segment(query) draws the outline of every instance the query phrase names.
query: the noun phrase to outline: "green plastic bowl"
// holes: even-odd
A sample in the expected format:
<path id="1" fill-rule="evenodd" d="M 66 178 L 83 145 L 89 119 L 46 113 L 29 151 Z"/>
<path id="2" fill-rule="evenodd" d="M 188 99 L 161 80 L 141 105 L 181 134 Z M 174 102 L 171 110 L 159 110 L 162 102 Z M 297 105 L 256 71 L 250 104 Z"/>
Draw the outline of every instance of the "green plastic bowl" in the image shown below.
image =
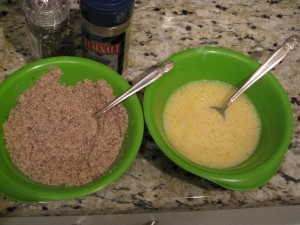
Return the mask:
<path id="1" fill-rule="evenodd" d="M 0 125 L 1 123 L 0 133 L 0 192 L 9 197 L 16 200 L 28 202 L 34 202 L 75 198 L 91 194 L 107 186 L 123 174 L 128 168 L 135 158 L 140 147 L 143 135 L 144 121 L 140 102 L 136 96 L 132 96 L 122 103 L 128 112 L 129 118 L 128 129 L 121 148 L 120 153 L 108 172 L 94 181 L 82 186 L 69 187 L 44 185 L 33 181 L 21 173 L 11 161 L 5 145 L 3 133 L 3 123 L 7 120 L 9 113 L 16 105 L 17 99 L 24 91 L 32 86 L 40 76 L 46 73 L 49 66 L 57 66 L 62 69 L 64 75 L 60 80 L 67 85 L 73 85 L 77 82 L 85 79 L 89 79 L 93 81 L 103 79 L 111 85 L 116 96 L 118 96 L 130 87 L 128 83 L 118 74 L 111 69 L 97 62 L 87 59 L 75 57 L 55 57 L 37 61 L 20 69 L 8 77 L 0 86 Z"/>
<path id="2" fill-rule="evenodd" d="M 203 47 L 205 48 L 191 49 L 180 52 L 168 58 L 174 61 L 175 65 L 173 69 L 146 89 L 143 103 L 144 107 L 144 115 L 147 126 L 153 138 L 162 151 L 174 162 L 179 166 L 188 171 L 194 174 L 207 179 L 219 185 L 229 189 L 238 190 L 247 190 L 256 188 L 266 183 L 277 171 L 282 161 L 290 143 L 293 132 L 293 114 L 289 99 L 285 91 L 275 77 L 270 73 L 267 74 L 245 92 L 253 103 L 261 119 L 262 125 L 262 132 L 258 146 L 250 158 L 238 166 L 226 169 L 213 169 L 198 165 L 184 158 L 176 152 L 168 141 L 165 134 L 163 126 L 163 111 L 167 100 L 174 91 L 183 85 L 190 82 L 200 80 L 216 80 L 228 83 L 238 88 L 247 80 L 258 67 L 260 64 L 251 58 L 236 52 L 227 49 L 215 47 Z"/>

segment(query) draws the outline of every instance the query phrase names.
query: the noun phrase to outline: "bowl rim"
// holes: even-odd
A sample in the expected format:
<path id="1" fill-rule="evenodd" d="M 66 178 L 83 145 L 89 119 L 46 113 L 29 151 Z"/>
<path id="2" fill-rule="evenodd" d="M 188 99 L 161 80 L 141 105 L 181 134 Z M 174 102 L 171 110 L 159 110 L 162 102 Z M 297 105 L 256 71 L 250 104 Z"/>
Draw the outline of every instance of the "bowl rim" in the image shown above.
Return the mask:
<path id="1" fill-rule="evenodd" d="M 153 107 L 151 98 L 155 91 L 156 86 L 159 85 L 159 80 L 146 88 L 144 95 L 143 107 L 144 109 L 144 116 L 146 123 L 148 129 L 155 142 L 158 146 L 168 158 L 180 167 L 193 174 L 204 178 L 213 182 L 223 187 L 233 190 L 250 190 L 261 186 L 267 182 L 276 172 L 280 166 L 292 137 L 293 133 L 293 111 L 287 94 L 279 82 L 274 75 L 270 73 L 269 79 L 271 79 L 273 85 L 277 85 L 281 96 L 284 100 L 283 103 L 286 108 L 286 112 L 288 116 L 287 121 L 287 125 L 290 129 L 286 131 L 280 146 L 278 148 L 277 154 L 273 154 L 267 161 L 260 166 L 243 172 L 231 172 L 227 170 L 215 169 L 201 166 L 182 158 L 170 148 L 164 141 L 159 134 L 159 132 L 155 125 L 153 116 L 150 109 Z M 176 62 L 178 58 L 183 57 L 191 53 L 199 52 L 205 54 L 219 54 L 232 57 L 250 65 L 251 67 L 256 68 L 260 65 L 256 60 L 239 52 L 227 48 L 219 47 L 203 46 L 205 47 L 187 49 L 174 54 L 166 60 L 173 60 L 176 67 Z M 256 179 L 256 174 L 261 172 L 263 170 L 269 172 L 263 173 L 261 179 Z M 276 164 L 276 168 L 272 165 Z"/>
<path id="2" fill-rule="evenodd" d="M 35 183 L 44 187 L 43 191 L 38 189 L 34 190 L 31 190 L 18 184 L 0 170 L 0 177 L 7 179 L 16 184 L 16 190 L 19 188 L 23 191 L 23 197 L 13 195 L 1 183 L 0 188 L 0 192 L 11 199 L 23 202 L 42 202 L 46 201 L 72 199 L 92 194 L 107 186 L 124 174 L 136 157 L 142 142 L 144 127 L 144 120 L 142 108 L 139 100 L 136 95 L 133 95 L 123 102 L 124 103 L 135 109 L 132 115 L 135 120 L 134 122 L 135 138 L 132 138 L 130 151 L 125 152 L 123 158 L 109 173 L 105 174 L 103 178 L 98 178 L 91 182 L 81 186 L 64 187 L 62 186 L 52 186 L 43 184 Z M 20 81 L 23 73 L 35 70 L 39 68 L 46 68 L 50 66 L 56 66 L 62 63 L 70 64 L 79 64 L 85 67 L 93 67 L 102 72 L 98 75 L 98 79 L 106 79 L 107 76 L 112 76 L 108 79 L 118 82 L 118 86 L 124 91 L 128 89 L 130 86 L 124 78 L 112 69 L 102 64 L 92 60 L 84 58 L 72 56 L 59 56 L 57 57 L 52 57 L 38 60 L 22 67 L 15 71 L 0 84 L 0 97 L 9 90 L 10 86 L 15 82 Z M 1 142 L 4 142 L 3 133 L 3 125 L 0 129 Z M 3 144 L 4 148 L 2 150 L 2 144 L 0 147 L 0 153 L 6 150 L 5 144 Z"/>

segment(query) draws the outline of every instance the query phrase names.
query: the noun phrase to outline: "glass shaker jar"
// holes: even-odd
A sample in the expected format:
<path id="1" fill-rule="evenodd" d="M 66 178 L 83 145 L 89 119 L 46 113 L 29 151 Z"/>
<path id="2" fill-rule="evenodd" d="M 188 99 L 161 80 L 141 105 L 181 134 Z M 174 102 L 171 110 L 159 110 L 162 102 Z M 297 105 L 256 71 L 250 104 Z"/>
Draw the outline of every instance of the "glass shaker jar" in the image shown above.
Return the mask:
<path id="1" fill-rule="evenodd" d="M 80 4 L 82 27 L 83 51 L 84 57 L 89 58 L 104 64 L 115 70 L 120 74 L 125 74 L 128 66 L 128 54 L 130 31 L 131 20 L 134 8 L 134 0 L 80 0 Z"/>
<path id="2" fill-rule="evenodd" d="M 70 4 L 69 0 L 23 0 L 23 6 L 26 18 L 26 29 L 28 36 L 30 45 L 32 50 L 34 54 L 37 59 L 55 56 L 70 55 L 74 55 L 73 36 L 73 30 L 70 24 L 69 13 L 70 8 Z"/>

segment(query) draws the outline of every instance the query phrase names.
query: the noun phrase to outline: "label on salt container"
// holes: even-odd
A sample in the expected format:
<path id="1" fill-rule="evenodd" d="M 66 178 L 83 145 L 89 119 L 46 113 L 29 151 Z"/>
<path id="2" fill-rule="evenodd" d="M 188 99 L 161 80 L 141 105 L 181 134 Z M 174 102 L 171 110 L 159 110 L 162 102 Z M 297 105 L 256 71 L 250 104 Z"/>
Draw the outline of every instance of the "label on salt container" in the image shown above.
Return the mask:
<path id="1" fill-rule="evenodd" d="M 124 65 L 125 44 L 125 40 L 126 32 L 124 32 L 119 35 L 111 37 L 107 37 L 97 36 L 91 34 L 85 30 L 83 32 L 83 42 L 84 56 L 99 62 L 111 68 L 120 74 L 122 74 Z"/>

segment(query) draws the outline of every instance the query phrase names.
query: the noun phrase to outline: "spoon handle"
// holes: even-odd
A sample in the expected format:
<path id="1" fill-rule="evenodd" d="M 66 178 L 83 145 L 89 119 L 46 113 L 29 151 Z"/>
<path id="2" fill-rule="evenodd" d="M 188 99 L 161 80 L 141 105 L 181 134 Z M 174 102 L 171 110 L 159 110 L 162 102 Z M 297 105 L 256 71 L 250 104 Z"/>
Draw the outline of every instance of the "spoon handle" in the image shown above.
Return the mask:
<path id="1" fill-rule="evenodd" d="M 225 109 L 242 94 L 253 84 L 273 68 L 293 49 L 299 44 L 300 40 L 300 36 L 296 35 L 289 37 L 279 49 L 263 64 L 259 67 L 256 71 L 249 79 L 232 97 L 227 100 L 223 107 L 223 109 Z"/>
<path id="2" fill-rule="evenodd" d="M 96 118 L 124 100 L 128 98 L 130 96 L 134 94 L 138 91 L 152 83 L 162 76 L 164 74 L 169 71 L 174 67 L 174 63 L 171 61 L 167 61 L 161 65 L 156 69 L 140 81 L 129 89 L 124 93 L 113 101 L 103 109 L 95 113 L 95 116 Z"/>

